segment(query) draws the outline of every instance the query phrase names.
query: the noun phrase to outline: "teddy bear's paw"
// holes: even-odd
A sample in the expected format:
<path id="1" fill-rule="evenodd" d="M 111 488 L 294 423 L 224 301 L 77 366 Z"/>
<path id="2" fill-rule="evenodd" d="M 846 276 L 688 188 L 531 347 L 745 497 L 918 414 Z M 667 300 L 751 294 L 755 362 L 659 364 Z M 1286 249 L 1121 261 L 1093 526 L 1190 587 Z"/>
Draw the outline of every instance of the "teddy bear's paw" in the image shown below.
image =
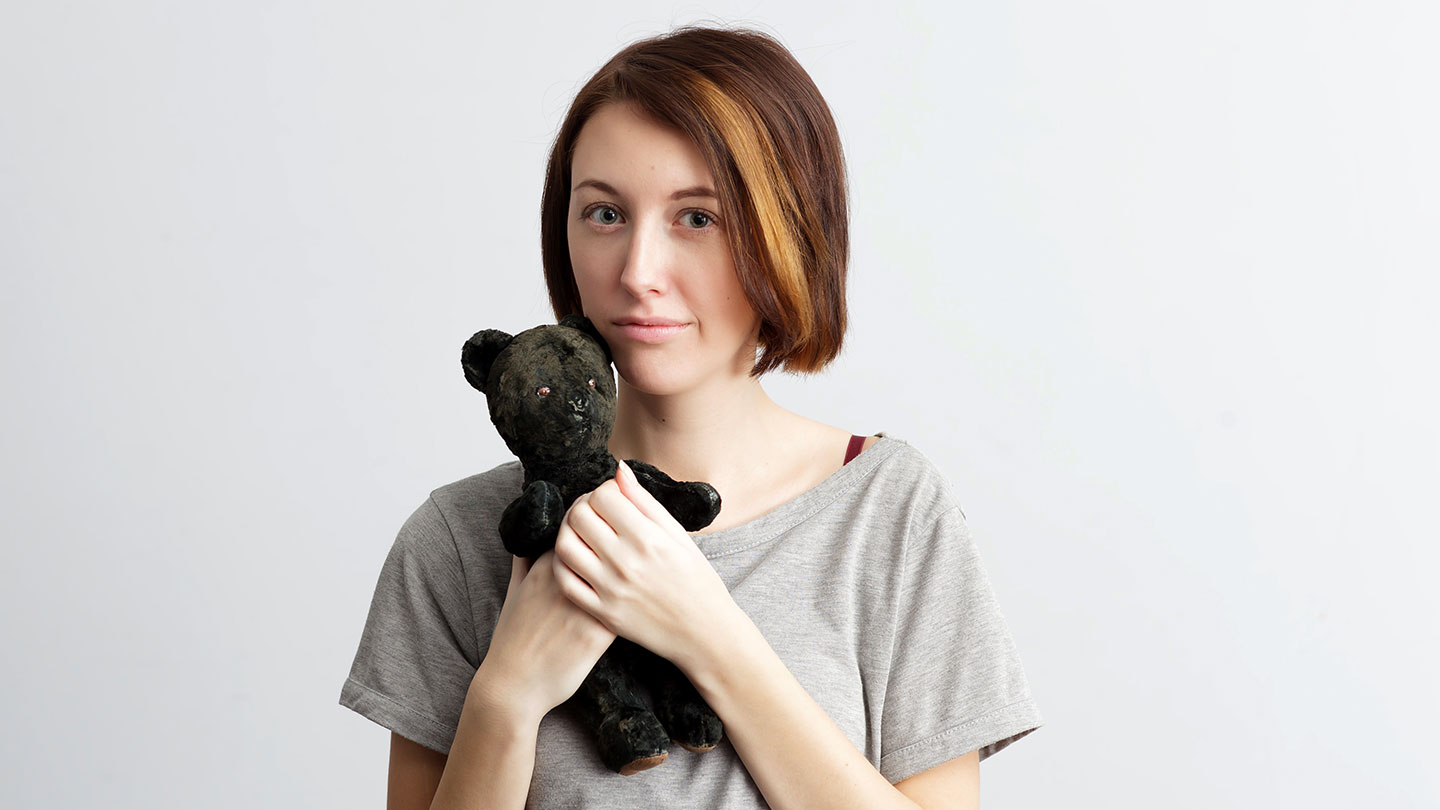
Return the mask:
<path id="1" fill-rule="evenodd" d="M 507 506 L 501 516 L 499 531 L 504 546 L 508 552 L 516 556 L 534 558 L 539 556 L 553 547 L 560 523 L 564 515 L 564 503 L 559 489 L 554 483 L 544 480 L 537 480 L 528 485 L 517 499 Z"/>
<path id="2" fill-rule="evenodd" d="M 660 765 L 668 756 L 669 736 L 654 714 L 643 708 L 627 707 L 605 719 L 598 730 L 599 749 L 602 760 L 607 768 L 623 775 L 630 775 Z"/>
<path id="3" fill-rule="evenodd" d="M 723 724 L 715 713 L 704 702 L 682 704 L 676 707 L 664 706 L 661 711 L 661 719 L 670 734 L 671 740 L 691 752 L 700 753 L 711 750 L 716 747 L 723 736 Z"/>

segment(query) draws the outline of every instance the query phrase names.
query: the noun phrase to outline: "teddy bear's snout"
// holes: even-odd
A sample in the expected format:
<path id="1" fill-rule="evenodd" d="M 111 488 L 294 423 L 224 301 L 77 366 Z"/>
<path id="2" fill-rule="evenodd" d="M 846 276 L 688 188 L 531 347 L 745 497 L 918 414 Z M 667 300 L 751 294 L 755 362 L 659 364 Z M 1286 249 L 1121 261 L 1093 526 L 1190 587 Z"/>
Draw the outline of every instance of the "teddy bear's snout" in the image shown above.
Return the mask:
<path id="1" fill-rule="evenodd" d="M 588 399 L 582 395 L 578 395 L 567 400 L 573 413 L 577 417 L 585 414 L 588 409 Z"/>

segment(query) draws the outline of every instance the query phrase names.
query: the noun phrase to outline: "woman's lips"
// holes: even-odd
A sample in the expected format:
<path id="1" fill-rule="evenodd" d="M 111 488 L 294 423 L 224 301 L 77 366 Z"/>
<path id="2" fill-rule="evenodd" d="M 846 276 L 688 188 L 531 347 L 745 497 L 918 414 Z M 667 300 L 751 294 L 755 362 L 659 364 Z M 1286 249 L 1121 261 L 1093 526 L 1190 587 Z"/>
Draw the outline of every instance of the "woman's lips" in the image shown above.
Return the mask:
<path id="1" fill-rule="evenodd" d="M 615 323 L 616 327 L 625 338 L 642 343 L 659 343 L 667 340 L 687 328 L 688 324 L 656 320 L 658 321 L 634 321 Z"/>

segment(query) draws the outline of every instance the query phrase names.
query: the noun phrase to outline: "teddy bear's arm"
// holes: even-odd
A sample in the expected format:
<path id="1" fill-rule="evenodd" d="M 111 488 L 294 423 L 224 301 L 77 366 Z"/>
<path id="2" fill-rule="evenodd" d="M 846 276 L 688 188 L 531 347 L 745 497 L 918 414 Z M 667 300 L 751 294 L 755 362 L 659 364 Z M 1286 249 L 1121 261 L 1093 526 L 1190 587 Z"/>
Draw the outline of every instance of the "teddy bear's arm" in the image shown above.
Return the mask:
<path id="1" fill-rule="evenodd" d="M 702 482 L 678 482 L 652 465 L 636 460 L 627 460 L 641 485 L 657 499 L 687 531 L 697 531 L 712 523 L 721 510 L 721 500 L 717 491 L 709 484 Z"/>
<path id="2" fill-rule="evenodd" d="M 563 501 L 558 487 L 549 481 L 539 480 L 527 485 L 521 495 L 503 511 L 499 525 L 499 532 L 506 550 L 516 556 L 534 558 L 553 548 L 564 509 Z"/>

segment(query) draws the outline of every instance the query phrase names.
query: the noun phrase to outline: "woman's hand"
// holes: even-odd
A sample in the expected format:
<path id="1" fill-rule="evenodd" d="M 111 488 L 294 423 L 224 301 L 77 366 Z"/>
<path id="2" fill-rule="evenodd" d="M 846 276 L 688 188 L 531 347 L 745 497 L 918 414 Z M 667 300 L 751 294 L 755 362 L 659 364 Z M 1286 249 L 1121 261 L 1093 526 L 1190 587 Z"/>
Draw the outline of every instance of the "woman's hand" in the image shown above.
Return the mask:
<path id="1" fill-rule="evenodd" d="M 614 633 L 629 639 L 686 670 L 705 640 L 737 606 L 721 579 L 685 530 L 638 481 L 629 466 L 621 461 L 615 477 L 574 502 L 560 528 L 554 551 L 555 579 L 564 595 Z"/>
<path id="2" fill-rule="evenodd" d="M 545 714 L 571 697 L 615 638 L 615 634 L 563 595 L 554 575 L 554 551 L 547 551 L 532 562 L 512 555 L 512 575 L 489 649 L 476 677 L 487 699 L 538 722 Z"/>

